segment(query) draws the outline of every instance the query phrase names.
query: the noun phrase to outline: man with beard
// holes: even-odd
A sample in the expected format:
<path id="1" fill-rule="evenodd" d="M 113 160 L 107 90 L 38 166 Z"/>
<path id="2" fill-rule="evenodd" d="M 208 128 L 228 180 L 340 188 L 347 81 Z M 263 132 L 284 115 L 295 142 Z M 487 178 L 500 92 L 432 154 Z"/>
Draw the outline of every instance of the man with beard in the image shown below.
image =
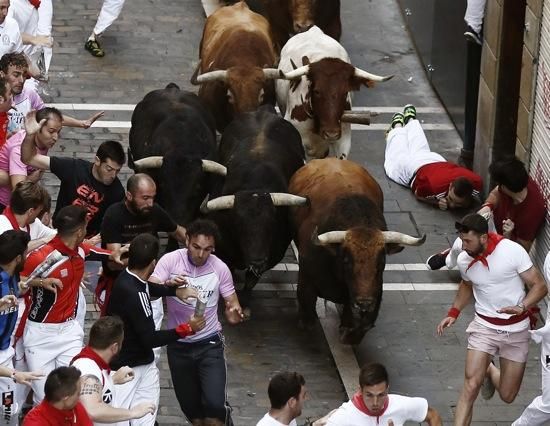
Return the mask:
<path id="1" fill-rule="evenodd" d="M 156 185 L 152 178 L 145 174 L 135 174 L 127 180 L 127 189 L 124 200 L 113 204 L 106 212 L 102 222 L 101 235 L 103 247 L 109 250 L 115 250 L 128 243 L 139 234 L 146 233 L 158 237 L 158 232 L 165 232 L 185 245 L 185 229 L 174 222 L 165 210 L 153 201 L 156 195 Z M 113 282 L 123 268 L 116 265 L 104 263 L 101 278 L 100 276 L 96 290 L 97 301 L 103 312 L 107 305 Z M 153 307 L 153 316 L 157 330 L 160 329 L 163 316 L 162 298 L 150 301 Z"/>
<path id="2" fill-rule="evenodd" d="M 0 311 L 0 384 L 1 418 L 7 423 L 1 423 L 8 425 L 18 425 L 18 415 L 25 397 L 24 386 L 17 386 L 17 384 L 30 386 L 30 382 L 41 377 L 39 373 L 18 371 L 14 369 L 14 350 L 11 343 L 11 338 L 16 326 L 18 314 L 18 304 L 16 298 L 19 294 L 19 274 L 23 268 L 27 251 L 27 245 L 30 239 L 28 233 L 18 230 L 7 230 L 0 235 L 0 295 L 2 302 L 6 296 L 11 296 L 13 304 L 9 309 Z"/>
<path id="3" fill-rule="evenodd" d="M 116 390 L 117 386 L 128 382 L 134 379 L 134 372 L 129 366 L 120 367 L 116 372 L 111 372 L 109 365 L 120 351 L 124 337 L 124 323 L 119 317 L 105 316 L 97 320 L 91 327 L 88 344 L 73 360 L 71 364 L 81 372 L 81 382 L 80 401 L 84 406 L 90 417 L 96 426 L 100 424 L 121 422 L 141 418 L 147 414 L 151 414 L 157 409 L 154 402 L 144 402 L 129 408 L 117 408 Z"/>
<path id="4" fill-rule="evenodd" d="M 480 390 L 484 399 L 490 399 L 497 389 L 502 400 L 508 403 L 513 402 L 519 390 L 523 377 L 528 352 L 530 315 L 529 309 L 535 306 L 547 293 L 545 280 L 531 261 L 528 254 L 522 246 L 495 233 L 488 232 L 487 220 L 479 214 L 470 214 L 455 224 L 463 245 L 463 251 L 458 257 L 457 264 L 463 278 L 452 306 L 447 315 L 437 326 L 437 333 L 441 336 L 444 330 L 454 324 L 461 311 L 473 298 L 475 302 L 475 316 L 465 332 L 469 333 L 464 385 L 457 404 L 455 418 L 455 425 L 466 425 L 471 423 L 473 405 Z M 499 356 L 500 370 L 492 362 L 493 356 Z M 526 294 L 525 285 L 529 290 Z"/>

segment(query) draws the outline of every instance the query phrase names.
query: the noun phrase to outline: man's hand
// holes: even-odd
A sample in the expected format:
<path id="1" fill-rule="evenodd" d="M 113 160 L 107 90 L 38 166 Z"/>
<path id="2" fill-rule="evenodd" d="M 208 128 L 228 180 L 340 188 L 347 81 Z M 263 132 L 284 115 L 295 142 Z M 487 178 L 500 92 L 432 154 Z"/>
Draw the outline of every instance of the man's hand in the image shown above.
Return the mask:
<path id="1" fill-rule="evenodd" d="M 180 300 L 185 301 L 190 298 L 198 298 L 199 295 L 197 290 L 195 288 L 189 287 L 179 287 L 176 291 L 176 295 Z"/>
<path id="2" fill-rule="evenodd" d="M 169 279 L 164 282 L 164 285 L 171 286 L 175 286 L 179 287 L 188 284 L 188 282 L 185 275 L 181 274 Z"/>
<path id="3" fill-rule="evenodd" d="M 446 197 L 445 197 L 438 200 L 438 205 L 439 209 L 443 210 L 444 211 L 448 209 L 448 202 Z"/>
<path id="4" fill-rule="evenodd" d="M 39 123 L 36 120 L 36 111 L 30 111 L 26 116 L 24 125 L 25 129 L 27 135 L 32 135 L 38 133 L 47 120 L 46 118 L 42 119 Z"/>
<path id="5" fill-rule="evenodd" d="M 153 402 L 144 402 L 146 403 L 141 403 L 135 406 L 130 409 L 131 417 L 133 419 L 138 419 L 143 417 L 148 414 L 152 414 L 155 412 L 156 406 Z"/>
<path id="6" fill-rule="evenodd" d="M 511 238 L 512 233 L 515 227 L 515 226 L 514 222 L 510 219 L 506 219 L 502 221 L 503 236 L 506 238 Z"/>
<path id="7" fill-rule="evenodd" d="M 492 217 L 493 213 L 491 207 L 487 206 L 485 206 L 483 207 L 477 211 L 477 215 L 478 214 L 482 216 L 487 220 L 488 220 Z"/>
<path id="8" fill-rule="evenodd" d="M 237 304 L 232 306 L 228 303 L 226 301 L 226 305 L 225 314 L 227 319 L 230 324 L 237 324 L 243 321 L 244 317 L 244 314 L 241 307 L 237 302 Z"/>
<path id="9" fill-rule="evenodd" d="M 526 310 L 527 309 L 520 307 L 522 306 L 514 305 L 516 306 L 511 306 L 500 308 L 502 309 L 497 310 L 498 313 L 503 313 L 513 315 L 519 315 L 523 314 Z"/>
<path id="10" fill-rule="evenodd" d="M 81 127 L 87 129 L 91 127 L 93 123 L 104 115 L 104 111 L 100 111 L 92 115 L 87 119 L 85 120 L 81 120 Z"/>
<path id="11" fill-rule="evenodd" d="M 18 305 L 17 297 L 14 295 L 10 294 L 0 298 L 0 311 L 3 311 Z"/>
<path id="12" fill-rule="evenodd" d="M 28 180 L 34 183 L 37 183 L 42 177 L 44 173 L 44 170 L 37 169 L 30 173 L 27 177 Z"/>
<path id="13" fill-rule="evenodd" d="M 19 384 L 23 384 L 28 386 L 32 386 L 32 381 L 37 380 L 45 376 L 44 375 L 44 374 L 37 372 L 24 372 L 16 371 L 13 377 L 14 377 L 15 382 Z"/>
<path id="14" fill-rule="evenodd" d="M 43 279 L 39 278 L 37 279 L 40 280 L 39 286 L 43 287 L 43 288 L 56 294 L 58 289 L 61 290 L 63 289 L 63 285 L 61 281 L 59 279 L 55 278 L 47 278 Z"/>
<path id="15" fill-rule="evenodd" d="M 456 319 L 452 317 L 446 317 L 441 321 L 437 327 L 437 332 L 438 336 L 442 336 L 444 329 L 449 327 L 453 325 L 456 321 Z"/>
<path id="16" fill-rule="evenodd" d="M 133 369 L 128 366 L 123 366 L 118 369 L 113 375 L 112 380 L 113 378 L 113 383 L 118 385 L 123 384 L 124 384 L 133 380 L 135 376 Z"/>
<path id="17" fill-rule="evenodd" d="M 189 320 L 188 322 L 192 330 L 196 333 L 196 332 L 201 330 L 205 327 L 206 323 L 205 316 L 196 317 L 194 314 Z"/>
<path id="18" fill-rule="evenodd" d="M 100 243 L 101 243 L 101 234 L 99 233 L 90 238 L 83 241 L 84 243 L 96 246 L 97 245 Z"/>
<path id="19" fill-rule="evenodd" d="M 36 46 L 52 47 L 53 45 L 53 39 L 54 38 L 49 35 L 37 35 L 32 37 L 32 44 Z"/>
<path id="20" fill-rule="evenodd" d="M 121 259 L 122 256 L 129 251 L 129 244 L 126 244 L 112 251 L 111 255 L 109 256 L 109 260 L 110 260 L 119 265 L 125 266 L 126 265 L 125 261 Z"/>

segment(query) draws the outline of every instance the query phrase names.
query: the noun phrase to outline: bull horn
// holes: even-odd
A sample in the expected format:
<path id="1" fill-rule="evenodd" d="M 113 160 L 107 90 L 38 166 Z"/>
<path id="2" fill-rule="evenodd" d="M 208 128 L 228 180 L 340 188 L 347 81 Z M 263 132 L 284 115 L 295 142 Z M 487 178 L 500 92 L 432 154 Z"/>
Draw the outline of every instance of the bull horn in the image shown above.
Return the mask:
<path id="1" fill-rule="evenodd" d="M 226 176 L 227 172 L 227 170 L 225 166 L 221 165 L 221 164 L 211 160 L 207 160 L 203 159 L 202 162 L 202 169 L 204 172 L 208 172 L 224 176 Z"/>
<path id="2" fill-rule="evenodd" d="M 426 237 L 425 233 L 422 237 L 413 237 L 409 235 L 403 233 L 392 231 L 382 231 L 384 238 L 386 244 L 393 243 L 402 244 L 400 245 L 417 246 L 421 245 L 426 241 Z"/>
<path id="3" fill-rule="evenodd" d="M 269 80 L 272 79 L 276 79 L 280 78 L 280 74 L 278 69 L 274 68 L 265 68 L 264 67 L 263 72 L 265 79 Z"/>
<path id="4" fill-rule="evenodd" d="M 215 70 L 199 75 L 196 79 L 197 84 L 202 84 L 207 82 L 218 81 L 225 81 L 227 77 L 227 71 L 225 70 Z"/>
<path id="5" fill-rule="evenodd" d="M 359 68 L 355 67 L 355 74 L 354 72 L 355 77 L 367 79 L 372 81 L 376 81 L 381 82 L 386 81 L 394 77 L 394 75 L 384 76 L 380 76 L 373 74 L 370 73 Z"/>
<path id="6" fill-rule="evenodd" d="M 333 244 L 338 244 L 343 242 L 346 236 L 347 231 L 332 231 L 326 232 L 320 235 L 317 234 L 317 227 L 312 236 L 312 240 L 314 244 L 318 245 Z"/>
<path id="7" fill-rule="evenodd" d="M 287 72 L 282 72 L 281 70 L 281 78 L 287 79 L 288 80 L 292 80 L 300 78 L 305 75 L 308 74 L 309 70 L 309 65 L 305 65 L 294 70 Z"/>
<path id="8" fill-rule="evenodd" d="M 143 169 L 146 168 L 160 168 L 162 165 L 163 161 L 163 157 L 161 156 L 149 156 L 151 157 L 146 157 L 139 160 L 135 160 L 134 163 L 134 167 Z"/>
<path id="9" fill-rule="evenodd" d="M 271 198 L 274 206 L 299 206 L 306 205 L 310 202 L 307 198 L 287 193 L 270 193 Z"/>
<path id="10" fill-rule="evenodd" d="M 345 110 L 342 115 L 341 122 L 361 124 L 370 125 L 371 119 L 370 121 L 372 115 L 370 111 L 364 111 L 360 112 L 349 110 Z"/>
<path id="11" fill-rule="evenodd" d="M 226 196 L 221 196 L 214 199 L 206 202 L 201 205 L 201 213 L 207 213 L 213 211 L 224 210 L 233 208 L 234 204 L 235 196 L 233 195 L 224 195 Z"/>

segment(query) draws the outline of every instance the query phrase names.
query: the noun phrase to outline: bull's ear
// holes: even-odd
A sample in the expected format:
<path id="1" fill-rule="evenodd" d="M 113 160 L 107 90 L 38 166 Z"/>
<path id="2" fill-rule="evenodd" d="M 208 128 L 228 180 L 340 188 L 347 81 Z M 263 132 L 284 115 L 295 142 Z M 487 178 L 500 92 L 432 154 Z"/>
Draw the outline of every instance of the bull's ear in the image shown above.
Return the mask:
<path id="1" fill-rule="evenodd" d="M 369 88 L 370 88 L 374 87 L 375 83 L 373 80 L 367 78 L 352 76 L 350 80 L 350 90 L 357 91 L 360 89 L 363 84 Z"/>
<path id="2" fill-rule="evenodd" d="M 405 247 L 395 243 L 391 243 L 385 245 L 386 254 L 391 255 L 391 254 L 395 254 L 401 252 L 404 248 Z"/>
<path id="3" fill-rule="evenodd" d="M 303 56 L 302 59 L 302 64 L 303 66 L 311 64 L 310 63 L 310 61 L 308 57 L 307 56 Z"/>

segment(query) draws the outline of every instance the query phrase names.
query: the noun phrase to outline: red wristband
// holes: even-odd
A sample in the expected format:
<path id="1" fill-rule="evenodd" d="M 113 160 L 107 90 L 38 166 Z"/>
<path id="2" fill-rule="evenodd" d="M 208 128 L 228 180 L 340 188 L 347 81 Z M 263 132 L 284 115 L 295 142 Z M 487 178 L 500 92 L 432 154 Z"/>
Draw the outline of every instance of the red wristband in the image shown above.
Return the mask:
<path id="1" fill-rule="evenodd" d="M 494 210 L 494 204 L 489 202 L 485 203 L 482 205 L 482 209 L 484 207 L 488 207 L 492 210 Z"/>
<path id="2" fill-rule="evenodd" d="M 183 323 L 178 325 L 175 329 L 178 335 L 183 338 L 188 336 L 194 334 L 194 332 L 191 327 L 189 323 Z"/>
<path id="3" fill-rule="evenodd" d="M 448 312 L 447 315 L 449 317 L 453 317 L 451 318 L 457 319 L 458 318 L 460 314 L 460 310 L 454 307 L 451 307 Z"/>

